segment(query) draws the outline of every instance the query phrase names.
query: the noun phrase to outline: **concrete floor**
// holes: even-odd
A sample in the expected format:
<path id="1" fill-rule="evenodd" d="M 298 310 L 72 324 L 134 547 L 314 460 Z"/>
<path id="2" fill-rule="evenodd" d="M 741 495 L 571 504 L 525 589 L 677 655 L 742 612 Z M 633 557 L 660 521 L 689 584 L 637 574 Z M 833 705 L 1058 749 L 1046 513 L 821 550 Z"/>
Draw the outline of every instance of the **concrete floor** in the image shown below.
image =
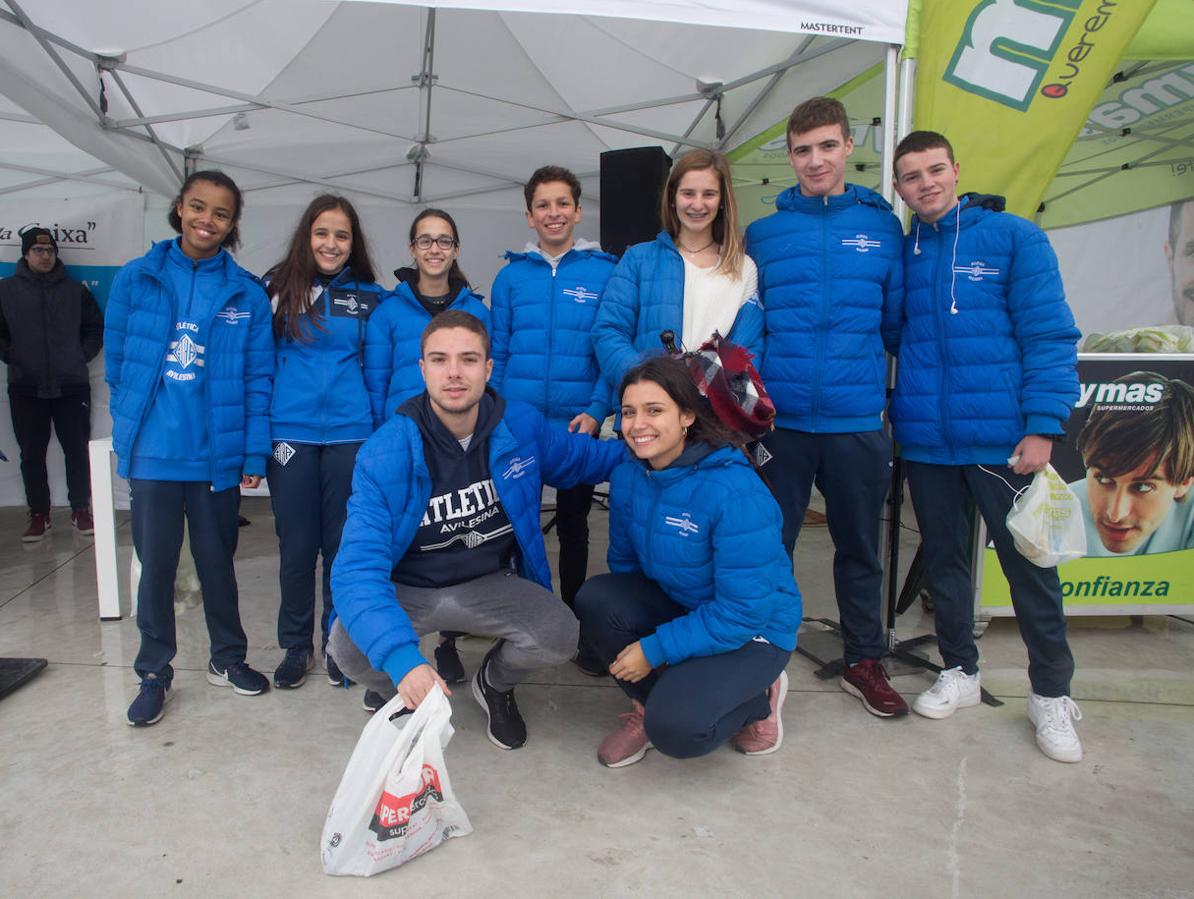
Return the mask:
<path id="1" fill-rule="evenodd" d="M 453 782 L 476 830 L 401 869 L 367 881 L 327 878 L 321 872 L 318 847 L 324 815 L 365 718 L 358 688 L 333 689 L 317 676 L 297 691 L 246 698 L 206 684 L 207 641 L 200 608 L 185 604 L 179 613 L 176 696 L 161 724 L 144 730 L 125 726 L 138 636 L 133 621 L 97 622 L 92 545 L 71 533 L 65 511 L 55 510 L 56 531 L 39 546 L 20 545 L 23 510 L 0 511 L 0 656 L 45 656 L 51 664 L 38 678 L 0 702 L 0 895 L 381 895 L 510 895 L 1015 896 L 1194 896 L 1194 672 L 1194 625 L 1170 618 L 1071 620 L 1072 645 L 1080 666 L 1073 690 L 1085 716 L 1078 726 L 1087 755 L 1080 765 L 1060 765 L 1039 754 L 1024 714 L 1025 654 L 1011 621 L 995 621 L 982 639 L 984 683 L 1007 704 L 964 710 L 948 721 L 875 719 L 798 655 L 791 660 L 784 747 L 772 756 L 748 759 L 725 748 L 703 759 L 677 763 L 652 752 L 637 766 L 609 771 L 595 763 L 595 747 L 627 704 L 610 682 L 586 679 L 569 667 L 543 672 L 517 694 L 531 734 L 524 750 L 502 753 L 484 739 L 484 715 L 465 689 L 453 699 L 456 736 L 446 753 Z M 246 499 L 238 565 L 250 663 L 269 673 L 276 664 L 276 543 L 267 499 Z M 834 617 L 827 532 L 811 527 L 802 537 L 796 567 L 809 615 Z M 926 632 L 932 623 L 917 606 L 899 622 L 900 638 Z M 907 674 L 895 681 L 909 699 L 932 682 L 929 674 Z M 470 674 L 486 648 L 480 640 L 461 644 Z M 592 571 L 603 570 L 604 542 L 596 538 Z M 594 512 L 594 534 L 604 532 L 604 513 Z M 119 532 L 127 566 L 127 515 Z"/>

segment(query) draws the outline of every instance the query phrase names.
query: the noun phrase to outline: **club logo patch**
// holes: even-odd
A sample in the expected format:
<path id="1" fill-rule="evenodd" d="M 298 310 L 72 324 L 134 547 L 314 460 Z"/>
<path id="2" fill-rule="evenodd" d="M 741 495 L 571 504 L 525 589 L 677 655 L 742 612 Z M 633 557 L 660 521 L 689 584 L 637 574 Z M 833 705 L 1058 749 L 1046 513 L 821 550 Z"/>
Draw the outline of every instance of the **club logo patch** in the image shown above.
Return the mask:
<path id="1" fill-rule="evenodd" d="M 879 248 L 882 244 L 877 240 L 870 239 L 866 234 L 857 234 L 853 239 L 843 239 L 840 243 L 844 246 L 849 246 L 854 248 L 858 253 L 866 253 L 875 248 Z"/>
<path id="2" fill-rule="evenodd" d="M 764 444 L 760 442 L 755 446 L 754 456 L 756 464 L 761 467 L 768 463 L 773 458 L 773 454 L 768 451 Z"/>
<path id="3" fill-rule="evenodd" d="M 215 315 L 216 317 L 225 321 L 230 325 L 234 325 L 239 321 L 251 318 L 251 313 L 247 311 L 237 311 L 233 306 L 228 306 Z"/>
<path id="4" fill-rule="evenodd" d="M 995 276 L 1000 274 L 1000 269 L 987 267 L 982 261 L 976 260 L 967 265 L 954 267 L 953 271 L 958 274 L 964 274 L 968 276 L 968 280 L 975 282 L 980 282 L 984 280 L 984 276 Z"/>
<path id="5" fill-rule="evenodd" d="M 588 290 L 582 286 L 578 286 L 574 288 L 565 289 L 561 292 L 566 296 L 571 296 L 576 303 L 584 304 L 589 300 L 598 299 L 599 295 L 596 293 Z"/>
<path id="6" fill-rule="evenodd" d="M 698 533 L 700 529 L 699 525 L 691 520 L 690 513 L 685 512 L 680 516 L 665 516 L 665 524 L 678 529 L 681 536 L 687 538 L 690 533 Z"/>
<path id="7" fill-rule="evenodd" d="M 520 457 L 514 457 L 511 461 L 507 469 L 503 472 L 502 477 L 511 480 L 521 478 L 525 473 L 535 462 L 535 457 L 532 456 L 524 460 Z"/>
<path id="8" fill-rule="evenodd" d="M 295 455 L 296 451 L 291 445 L 285 442 L 279 442 L 275 447 L 273 453 L 273 457 L 280 465 L 285 466 L 291 459 Z"/>

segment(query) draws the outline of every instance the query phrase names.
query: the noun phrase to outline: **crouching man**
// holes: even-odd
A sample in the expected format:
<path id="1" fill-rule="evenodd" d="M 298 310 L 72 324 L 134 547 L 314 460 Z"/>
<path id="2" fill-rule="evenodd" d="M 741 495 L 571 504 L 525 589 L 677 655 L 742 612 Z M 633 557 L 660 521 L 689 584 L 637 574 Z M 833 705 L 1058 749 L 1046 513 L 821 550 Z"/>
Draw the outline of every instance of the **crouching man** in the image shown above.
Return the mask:
<path id="1" fill-rule="evenodd" d="M 397 692 L 409 708 L 415 708 L 436 684 L 451 693 L 433 667 L 419 654 L 419 636 L 440 630 L 492 635 L 497 638 L 472 680 L 472 693 L 487 714 L 489 739 L 504 750 L 525 744 L 526 727 L 514 699 L 514 687 L 535 671 L 567 662 L 576 652 L 579 625 L 572 611 L 551 592 L 551 577 L 539 520 L 540 484 L 566 488 L 583 483 L 602 483 L 625 457 L 625 445 L 553 428 L 528 404 L 507 402 L 486 386 L 493 367 L 487 330 L 475 316 L 450 310 L 435 317 L 422 334 L 420 367 L 427 386 L 366 442 L 357 458 L 347 518 L 332 577 L 336 616 L 327 649 L 346 676 L 366 686 L 366 708 L 375 708 Z"/>

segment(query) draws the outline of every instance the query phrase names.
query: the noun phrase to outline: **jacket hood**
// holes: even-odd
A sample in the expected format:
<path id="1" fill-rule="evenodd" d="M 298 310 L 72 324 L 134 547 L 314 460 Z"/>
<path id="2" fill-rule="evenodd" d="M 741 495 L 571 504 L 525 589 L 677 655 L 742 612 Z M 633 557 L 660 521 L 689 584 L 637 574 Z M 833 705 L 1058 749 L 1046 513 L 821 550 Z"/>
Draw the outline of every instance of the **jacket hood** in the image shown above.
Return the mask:
<path id="1" fill-rule="evenodd" d="M 412 297 L 416 295 L 419 276 L 419 270 L 413 266 L 398 267 L 392 272 L 399 283 L 398 286 L 405 285 L 409 287 Z M 467 281 L 450 274 L 449 279 L 449 293 L 454 295 L 453 302 L 460 297 L 461 292 L 471 290 Z"/>
<path id="2" fill-rule="evenodd" d="M 54 266 L 49 272 L 43 273 L 35 272 L 29 268 L 26 259 L 22 257 L 17 261 L 14 277 L 19 277 L 34 283 L 42 283 L 53 284 L 66 279 L 67 275 L 65 267 L 61 259 L 57 259 Z"/>
<path id="3" fill-rule="evenodd" d="M 842 208 L 857 204 L 873 207 L 882 211 L 891 211 L 893 206 L 878 193 L 866 187 L 847 183 L 844 193 L 827 197 L 805 196 L 800 191 L 799 185 L 795 185 L 785 190 L 777 196 L 775 203 L 777 209 L 792 211 L 813 211 L 823 207 Z"/>
<path id="4" fill-rule="evenodd" d="M 693 468 L 707 469 L 723 465 L 740 463 L 744 465 L 750 465 L 744 455 L 734 447 L 727 444 L 714 445 L 701 441 L 689 441 L 679 456 L 665 468 L 654 473 L 656 477 L 671 474 L 682 474 L 685 470 Z M 651 470 L 648 461 L 634 458 L 645 470 Z"/>
<path id="5" fill-rule="evenodd" d="M 488 439 L 503 417 L 506 406 L 505 400 L 487 385 L 478 405 L 478 419 L 467 451 L 462 449 L 458 440 L 437 417 L 432 409 L 426 390 L 404 402 L 398 409 L 398 413 L 407 416 L 415 422 L 423 436 L 437 453 L 452 456 L 462 456 L 488 444 Z"/>
<path id="6" fill-rule="evenodd" d="M 602 250 L 601 245 L 597 242 L 578 237 L 571 249 L 561 257 L 561 262 L 573 253 L 582 254 L 593 257 L 604 258 L 616 263 L 618 258 Z M 509 250 L 504 254 L 503 258 L 510 262 L 527 259 L 536 259 L 540 261 L 547 262 L 546 258 L 536 242 L 529 240 L 521 251 Z"/>

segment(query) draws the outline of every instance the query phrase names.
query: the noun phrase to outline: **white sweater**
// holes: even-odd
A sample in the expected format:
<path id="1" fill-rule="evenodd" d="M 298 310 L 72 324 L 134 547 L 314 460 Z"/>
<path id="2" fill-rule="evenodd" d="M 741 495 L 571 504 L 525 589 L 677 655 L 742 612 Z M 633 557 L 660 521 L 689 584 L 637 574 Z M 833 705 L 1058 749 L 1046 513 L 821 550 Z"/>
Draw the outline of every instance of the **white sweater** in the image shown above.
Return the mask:
<path id="1" fill-rule="evenodd" d="M 750 256 L 744 256 L 741 278 L 732 278 L 717 270 L 717 266 L 702 269 L 684 258 L 684 280 L 682 349 L 693 352 L 717 330 L 723 337 L 728 336 L 740 308 L 748 299 L 757 294 L 757 268 Z"/>

